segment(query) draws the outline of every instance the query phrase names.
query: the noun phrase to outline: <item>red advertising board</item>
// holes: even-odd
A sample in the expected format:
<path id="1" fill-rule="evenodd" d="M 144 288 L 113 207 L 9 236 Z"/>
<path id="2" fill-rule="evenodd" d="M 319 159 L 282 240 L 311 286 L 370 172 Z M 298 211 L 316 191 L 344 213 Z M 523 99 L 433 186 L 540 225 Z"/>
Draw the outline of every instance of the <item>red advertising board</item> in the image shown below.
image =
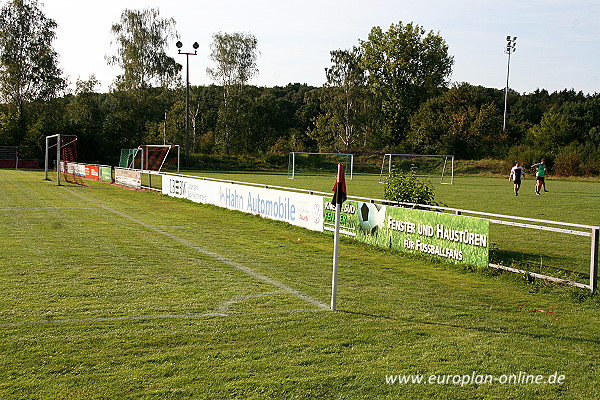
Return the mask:
<path id="1" fill-rule="evenodd" d="M 98 180 L 99 178 L 99 169 L 97 165 L 85 165 L 85 176 L 87 179 L 91 179 Z"/>

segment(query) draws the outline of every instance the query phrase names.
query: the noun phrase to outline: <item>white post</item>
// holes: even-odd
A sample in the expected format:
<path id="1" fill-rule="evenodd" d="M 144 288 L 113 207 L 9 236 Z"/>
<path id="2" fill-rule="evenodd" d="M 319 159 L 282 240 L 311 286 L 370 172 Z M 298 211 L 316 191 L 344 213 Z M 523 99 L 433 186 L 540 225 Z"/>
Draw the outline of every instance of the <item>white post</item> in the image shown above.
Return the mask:
<path id="1" fill-rule="evenodd" d="M 336 310 L 337 281 L 338 260 L 339 248 L 339 236 L 341 213 L 341 204 L 336 204 L 335 224 L 334 239 L 333 269 L 332 280 L 332 287 L 331 308 L 332 312 Z"/>
<path id="2" fill-rule="evenodd" d="M 597 288 L 598 261 L 598 248 L 599 244 L 600 228 L 596 227 L 592 229 L 591 251 L 590 272 L 590 288 L 593 293 Z"/>
<path id="3" fill-rule="evenodd" d="M 451 184 L 455 183 L 454 182 L 454 155 L 452 155 L 451 162 L 451 168 L 452 166 L 451 175 L 452 173 Z"/>
<path id="4" fill-rule="evenodd" d="M 48 155 L 49 149 L 48 147 L 49 143 L 49 137 L 46 137 L 45 159 L 45 180 L 49 180 L 48 177 L 48 171 L 49 153 Z"/>
<path id="5" fill-rule="evenodd" d="M 57 149 L 56 160 L 57 166 L 56 164 L 57 172 L 57 186 L 61 185 L 60 181 L 61 177 L 61 159 L 60 155 L 61 151 L 61 136 L 59 133 L 57 136 Z"/>

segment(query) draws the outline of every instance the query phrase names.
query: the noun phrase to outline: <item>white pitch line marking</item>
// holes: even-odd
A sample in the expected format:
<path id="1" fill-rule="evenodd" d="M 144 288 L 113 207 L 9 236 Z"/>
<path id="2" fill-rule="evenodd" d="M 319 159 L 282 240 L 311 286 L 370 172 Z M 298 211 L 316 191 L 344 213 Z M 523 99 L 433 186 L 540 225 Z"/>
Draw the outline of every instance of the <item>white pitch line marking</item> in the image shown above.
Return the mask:
<path id="1" fill-rule="evenodd" d="M 195 244 L 168 232 L 162 230 L 152 225 L 133 217 L 107 206 L 99 202 L 82 195 L 64 187 L 61 187 L 65 190 L 76 196 L 86 200 L 106 210 L 143 226 L 150 230 L 163 235 L 189 248 L 214 259 L 222 263 L 230 266 L 259 280 L 272 285 L 289 293 L 300 299 L 312 304 L 320 309 L 327 310 L 331 307 L 283 283 L 255 271 L 250 268 L 243 265 Z"/>

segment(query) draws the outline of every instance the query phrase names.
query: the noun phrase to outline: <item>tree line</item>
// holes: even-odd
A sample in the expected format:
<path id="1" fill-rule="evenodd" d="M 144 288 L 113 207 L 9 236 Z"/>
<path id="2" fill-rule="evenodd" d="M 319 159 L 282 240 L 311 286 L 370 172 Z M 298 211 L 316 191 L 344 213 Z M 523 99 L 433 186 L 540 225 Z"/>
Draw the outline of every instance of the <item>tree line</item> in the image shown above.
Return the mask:
<path id="1" fill-rule="evenodd" d="M 331 63 L 325 70 L 323 87 L 315 87 L 295 82 L 282 87 L 260 87 L 249 84 L 256 74 L 257 39 L 249 33 L 215 33 L 210 54 L 214 65 L 208 72 L 215 84 L 189 87 L 189 149 L 192 154 L 226 154 L 242 156 L 285 156 L 291 151 L 318 151 L 322 152 L 451 154 L 464 159 L 494 158 L 533 163 L 543 157 L 550 161 L 553 172 L 564 175 L 600 175 L 600 95 L 567 90 L 551 93 L 542 89 L 526 94 L 508 91 L 508 129 L 503 133 L 504 91 L 465 83 L 450 83 L 453 61 L 443 37 L 416 24 L 399 22 L 386 29 L 373 27 L 367 38 L 351 48 L 330 51 Z M 79 159 L 91 162 L 114 163 L 122 148 L 134 148 L 141 144 L 185 144 L 185 90 L 181 77 L 182 67 L 166 51 L 167 41 L 177 39 L 174 19 L 163 19 L 156 9 L 125 10 L 112 29 L 117 52 L 106 61 L 123 69 L 107 93 L 98 93 L 99 82 L 94 76 L 76 81 L 74 90 L 67 92 L 52 44 L 57 23 L 46 18 L 36 0 L 10 0 L 0 11 L 0 145 L 19 145 L 24 157 L 40 158 L 43 153 L 44 136 L 57 133 L 78 135 Z"/>

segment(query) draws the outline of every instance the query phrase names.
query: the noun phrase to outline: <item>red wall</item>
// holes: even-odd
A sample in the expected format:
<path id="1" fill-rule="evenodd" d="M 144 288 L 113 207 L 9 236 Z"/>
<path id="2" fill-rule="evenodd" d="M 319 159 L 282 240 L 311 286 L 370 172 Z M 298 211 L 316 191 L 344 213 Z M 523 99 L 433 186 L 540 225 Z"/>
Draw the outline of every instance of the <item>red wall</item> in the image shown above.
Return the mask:
<path id="1" fill-rule="evenodd" d="M 19 160 L 18 163 L 18 168 L 37 169 L 41 168 L 40 164 L 41 164 L 39 161 L 35 160 Z M 0 160 L 0 168 L 13 168 L 13 170 L 16 166 L 16 160 Z"/>

